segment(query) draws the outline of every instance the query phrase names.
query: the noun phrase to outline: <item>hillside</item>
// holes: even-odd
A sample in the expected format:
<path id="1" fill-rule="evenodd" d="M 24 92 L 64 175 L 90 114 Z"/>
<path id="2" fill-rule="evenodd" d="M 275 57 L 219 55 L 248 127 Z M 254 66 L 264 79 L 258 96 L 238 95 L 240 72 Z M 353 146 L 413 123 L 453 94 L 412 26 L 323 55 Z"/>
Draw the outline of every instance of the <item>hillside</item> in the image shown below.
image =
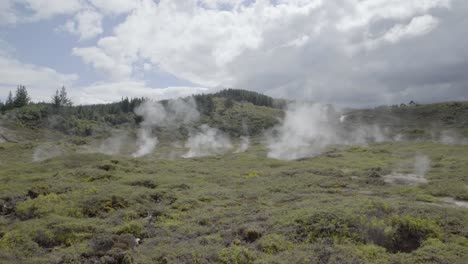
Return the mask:
<path id="1" fill-rule="evenodd" d="M 124 99 L 115 105 L 67 106 L 57 110 L 48 104 L 32 104 L 3 113 L 0 120 L 0 263 L 345 263 L 466 263 L 468 259 L 468 133 L 468 102 L 339 111 L 329 106 L 302 104 L 285 106 L 283 101 L 247 91 L 227 90 L 219 93 L 161 102 Z"/>
<path id="2" fill-rule="evenodd" d="M 448 102 L 444 103 L 427 104 L 415 105 L 393 106 L 383 106 L 372 109 L 356 110 L 347 113 L 349 120 L 354 122 L 377 123 L 383 126 L 389 127 L 396 131 L 407 134 L 414 138 L 419 137 L 427 139 L 431 137 L 430 132 L 439 132 L 445 130 L 457 130 L 463 137 L 468 137 L 468 102 Z"/>

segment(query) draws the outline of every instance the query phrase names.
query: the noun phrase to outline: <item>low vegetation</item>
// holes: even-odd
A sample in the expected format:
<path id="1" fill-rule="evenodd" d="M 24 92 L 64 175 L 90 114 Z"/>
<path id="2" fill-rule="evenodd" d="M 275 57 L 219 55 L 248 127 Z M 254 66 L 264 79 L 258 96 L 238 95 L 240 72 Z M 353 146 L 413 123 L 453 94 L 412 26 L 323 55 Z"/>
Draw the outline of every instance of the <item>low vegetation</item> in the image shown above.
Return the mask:
<path id="1" fill-rule="evenodd" d="M 175 158 L 167 154 L 174 150 L 171 140 L 174 135 L 159 130 L 161 142 L 155 152 L 141 158 L 134 158 L 130 155 L 134 150 L 126 144 L 121 154 L 111 155 L 83 151 L 84 146 L 97 145 L 105 139 L 109 129 L 134 129 L 139 120 L 131 111 L 96 115 L 96 119 L 78 115 L 78 107 L 63 105 L 64 113 L 53 113 L 49 104 L 32 104 L 5 112 L 0 123 L 8 140 L 0 144 L 0 263 L 310 263 L 468 263 L 468 208 L 446 201 L 447 196 L 456 201 L 468 201 L 468 150 L 467 145 L 427 140 L 377 143 L 349 146 L 331 146 L 319 156 L 289 161 L 269 159 L 261 135 L 262 131 L 274 125 L 283 114 L 281 108 L 272 107 L 267 99 L 261 103 L 235 98 L 230 102 L 223 96 L 199 96 L 197 102 L 203 101 L 212 109 L 202 115 L 200 123 L 209 123 L 232 135 L 244 135 L 243 123 L 248 126 L 251 137 L 250 148 L 245 152 L 193 158 Z M 426 155 L 431 162 L 425 177 L 428 182 L 412 185 L 386 182 L 384 176 L 394 171 L 405 173 L 412 170 L 415 155 Z M 32 162 L 35 151 L 43 145 L 62 149 L 60 154 Z M 352 113 L 373 118 L 386 115 L 387 109 Z M 461 135 L 466 127 L 462 117 L 455 113 L 458 124 L 453 126 Z M 428 107 L 438 109 L 442 105 L 418 106 L 410 110 L 418 115 Z M 49 127 L 51 118 L 61 118 L 56 127 Z M 102 106 L 89 106 L 90 112 L 96 111 Z"/>

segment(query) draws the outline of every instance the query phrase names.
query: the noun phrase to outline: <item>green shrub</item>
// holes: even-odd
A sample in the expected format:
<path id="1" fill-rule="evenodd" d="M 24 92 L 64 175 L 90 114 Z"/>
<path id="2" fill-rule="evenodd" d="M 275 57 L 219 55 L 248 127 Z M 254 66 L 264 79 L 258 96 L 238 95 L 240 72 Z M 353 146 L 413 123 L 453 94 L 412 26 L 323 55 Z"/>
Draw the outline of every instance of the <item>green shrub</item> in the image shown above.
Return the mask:
<path id="1" fill-rule="evenodd" d="M 358 219 L 347 213 L 336 211 L 318 211 L 305 218 L 296 219 L 296 233 L 298 241 L 305 241 L 312 242 L 321 238 L 330 238 L 338 240 L 349 239 L 356 241 L 361 241 L 362 239 L 359 229 L 360 225 Z"/>
<path id="2" fill-rule="evenodd" d="M 123 198 L 119 196 L 113 195 L 110 197 L 103 198 L 99 197 L 89 197 L 82 201 L 81 206 L 84 215 L 91 217 L 102 216 L 102 214 L 128 207 L 128 202 Z"/>
<path id="3" fill-rule="evenodd" d="M 287 250 L 291 248 L 292 248 L 292 243 L 289 242 L 284 236 L 277 234 L 268 234 L 260 239 L 258 243 L 258 248 L 262 251 L 268 254 L 275 254 L 279 252 Z"/>
<path id="4" fill-rule="evenodd" d="M 47 195 L 39 195 L 36 199 L 32 199 L 28 198 L 27 200 L 22 202 L 18 204 L 16 209 L 16 213 L 18 217 L 24 220 L 41 217 L 52 212 L 55 212 L 65 210 L 66 205 L 64 204 L 61 196 L 54 193 L 51 193 Z"/>
<path id="5" fill-rule="evenodd" d="M 38 244 L 33 241 L 29 235 L 23 232 L 17 230 L 6 232 L 0 240 L 0 252 L 6 250 L 4 251 L 9 251 L 19 255 L 27 256 L 31 256 L 40 252 L 42 252 Z"/>
<path id="6" fill-rule="evenodd" d="M 141 237 L 142 233 L 143 227 L 141 223 L 136 221 L 132 221 L 132 222 L 127 223 L 122 226 L 118 229 L 117 234 L 131 234 L 137 237 Z"/>
<path id="7" fill-rule="evenodd" d="M 426 219 L 418 218 L 410 216 L 406 216 L 400 217 L 395 216 L 392 220 L 393 233 L 392 236 L 392 246 L 388 249 L 394 252 L 410 252 L 420 247 L 424 240 L 431 238 L 439 238 L 442 236 L 441 231 L 438 225 L 433 221 Z"/>
<path id="8" fill-rule="evenodd" d="M 219 255 L 219 257 L 222 263 L 229 264 L 248 264 L 252 263 L 255 259 L 255 255 L 246 248 L 242 246 L 235 245 L 231 245 L 230 247 L 222 249 Z"/>

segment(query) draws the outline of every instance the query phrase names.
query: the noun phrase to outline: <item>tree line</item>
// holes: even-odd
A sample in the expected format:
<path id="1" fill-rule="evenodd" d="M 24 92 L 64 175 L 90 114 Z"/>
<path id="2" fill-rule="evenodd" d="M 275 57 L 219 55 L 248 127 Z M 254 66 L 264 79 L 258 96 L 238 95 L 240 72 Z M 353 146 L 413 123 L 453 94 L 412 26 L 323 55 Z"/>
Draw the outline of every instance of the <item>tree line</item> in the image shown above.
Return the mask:
<path id="1" fill-rule="evenodd" d="M 30 105 L 37 105 L 41 106 L 42 116 L 48 116 L 52 114 L 66 115 L 68 116 L 72 115 L 80 119 L 95 120 L 97 121 L 108 115 L 118 115 L 122 114 L 133 113 L 134 109 L 144 102 L 149 98 L 122 98 L 119 102 L 106 104 L 84 105 L 73 106 L 72 100 L 69 98 L 65 87 L 56 90 L 49 102 L 33 103 L 24 85 L 19 85 L 14 94 L 10 91 L 5 103 L 0 101 L 0 112 L 5 112 L 10 110 L 24 107 Z M 226 108 L 233 107 L 233 101 L 242 102 L 249 102 L 258 106 L 275 107 L 275 100 L 268 96 L 258 93 L 250 91 L 237 89 L 226 89 L 213 94 L 204 94 L 194 95 L 193 97 L 201 114 L 208 116 L 212 114 L 215 109 L 213 98 L 218 97 L 224 98 Z M 163 100 L 163 104 L 168 100 Z"/>
<path id="2" fill-rule="evenodd" d="M 22 85 L 19 85 L 16 90 L 15 97 L 10 90 L 8 96 L 5 102 L 0 101 L 0 111 L 3 111 L 2 112 L 16 108 L 20 108 L 29 104 L 30 102 L 30 98 L 27 91 L 26 87 Z"/>
<path id="3" fill-rule="evenodd" d="M 46 107 L 48 112 L 55 114 L 69 114 L 74 115 L 79 118 L 88 119 L 95 119 L 97 115 L 128 113 L 133 112 L 134 108 L 142 103 L 147 99 L 143 98 L 127 98 L 129 97 L 122 98 L 120 102 L 105 104 L 85 105 L 73 106 L 72 98 L 69 98 L 65 87 L 56 90 L 55 94 L 52 95 L 50 102 L 33 103 L 28 93 L 27 88 L 23 85 L 18 85 L 14 95 L 10 90 L 7 98 L 4 102 L 0 101 L 0 112 L 5 112 L 10 110 L 24 107 L 30 105 L 41 105 Z"/>

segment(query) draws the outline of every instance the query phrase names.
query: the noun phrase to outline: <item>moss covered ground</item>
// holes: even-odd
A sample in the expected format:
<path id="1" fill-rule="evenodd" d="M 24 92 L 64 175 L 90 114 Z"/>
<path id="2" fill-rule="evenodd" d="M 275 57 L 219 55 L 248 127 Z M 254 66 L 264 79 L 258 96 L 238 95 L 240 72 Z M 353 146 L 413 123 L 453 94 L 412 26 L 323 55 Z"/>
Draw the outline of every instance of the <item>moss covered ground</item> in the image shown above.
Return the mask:
<path id="1" fill-rule="evenodd" d="M 153 155 L 138 159 L 125 155 L 110 156 L 90 153 L 77 153 L 84 139 L 66 137 L 46 144 L 59 146 L 63 151 L 59 156 L 32 163 L 34 150 L 44 142 L 32 141 L 0 143 L 0 263 L 468 263 L 468 208 L 448 202 L 447 196 L 459 201 L 468 201 L 468 146 L 426 142 L 408 142 L 332 147 L 320 156 L 293 161 L 283 161 L 266 158 L 267 151 L 258 138 L 247 152 L 189 159 L 171 159 L 166 154 L 174 149 L 168 144 L 162 144 Z M 416 155 L 425 155 L 432 161 L 426 175 L 427 183 L 415 185 L 385 183 L 383 176 L 392 172 L 407 173 L 413 169 Z"/>

